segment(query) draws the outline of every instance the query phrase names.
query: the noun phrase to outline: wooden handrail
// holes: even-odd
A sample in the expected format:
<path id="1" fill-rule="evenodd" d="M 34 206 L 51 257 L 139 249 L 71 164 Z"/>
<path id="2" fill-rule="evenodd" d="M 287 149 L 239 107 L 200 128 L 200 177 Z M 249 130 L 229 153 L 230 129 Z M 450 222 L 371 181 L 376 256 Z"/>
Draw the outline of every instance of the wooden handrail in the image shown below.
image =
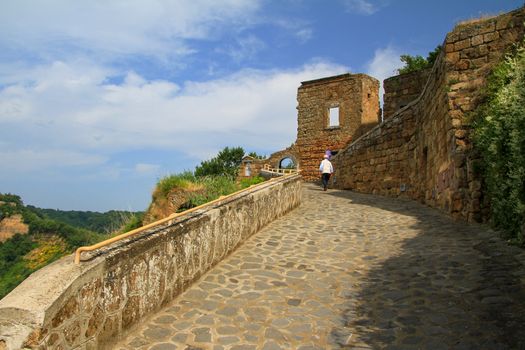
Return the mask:
<path id="1" fill-rule="evenodd" d="M 297 169 L 279 168 L 271 168 L 269 164 L 265 164 L 262 169 L 273 173 L 284 174 L 289 173 L 287 174 L 298 173 L 301 172 Z"/>
<path id="2" fill-rule="evenodd" d="M 230 194 L 225 196 L 221 196 L 216 199 L 198 206 L 179 213 L 174 213 L 167 217 L 133 230 L 111 238 L 95 244 L 90 246 L 83 246 L 76 249 L 74 260 L 75 264 L 80 264 L 80 256 L 82 252 L 95 250 L 108 245 L 126 238 L 139 233 L 156 226 L 160 225 L 180 216 L 187 214 L 202 208 L 213 204 L 248 190 L 256 186 L 264 184 L 278 178 L 273 178 L 259 184 L 253 185 Z"/>

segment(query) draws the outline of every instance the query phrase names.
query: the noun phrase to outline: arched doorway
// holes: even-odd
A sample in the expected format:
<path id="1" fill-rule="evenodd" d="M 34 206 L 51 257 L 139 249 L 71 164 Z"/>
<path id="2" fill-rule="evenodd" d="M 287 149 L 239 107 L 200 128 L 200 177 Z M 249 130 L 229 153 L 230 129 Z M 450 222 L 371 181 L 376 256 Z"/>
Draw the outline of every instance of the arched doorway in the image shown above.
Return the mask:
<path id="1" fill-rule="evenodd" d="M 279 169 L 296 169 L 297 167 L 296 163 L 294 159 L 288 156 L 286 157 L 281 159 L 279 163 Z"/>

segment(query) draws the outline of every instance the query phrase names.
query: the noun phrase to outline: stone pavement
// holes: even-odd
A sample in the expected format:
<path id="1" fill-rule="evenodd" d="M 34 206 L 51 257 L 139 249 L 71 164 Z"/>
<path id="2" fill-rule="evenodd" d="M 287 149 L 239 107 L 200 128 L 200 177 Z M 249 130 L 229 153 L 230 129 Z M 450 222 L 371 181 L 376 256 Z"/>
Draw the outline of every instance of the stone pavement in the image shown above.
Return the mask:
<path id="1" fill-rule="evenodd" d="M 312 185 L 304 185 L 303 205 L 266 227 L 209 272 L 165 308 L 133 329 L 113 348 L 118 349 L 236 349 L 382 349 L 525 349 L 525 284 L 524 251 L 501 242 L 493 232 L 482 226 L 452 221 L 448 216 L 414 202 L 334 190 L 324 192 Z"/>

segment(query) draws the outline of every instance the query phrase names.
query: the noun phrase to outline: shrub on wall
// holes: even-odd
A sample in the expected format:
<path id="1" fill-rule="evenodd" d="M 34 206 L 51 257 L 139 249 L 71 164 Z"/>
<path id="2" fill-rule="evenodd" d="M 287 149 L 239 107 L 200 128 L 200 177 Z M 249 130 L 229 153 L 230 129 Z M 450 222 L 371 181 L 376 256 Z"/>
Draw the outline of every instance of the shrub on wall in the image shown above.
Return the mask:
<path id="1" fill-rule="evenodd" d="M 504 230 L 512 241 L 524 246 L 525 226 L 525 48 L 522 44 L 514 54 L 506 57 L 504 61 L 497 66 L 488 81 L 485 100 L 476 111 L 474 125 L 474 140 L 475 148 L 481 154 L 485 191 L 490 204 L 491 223 L 497 228 Z"/>

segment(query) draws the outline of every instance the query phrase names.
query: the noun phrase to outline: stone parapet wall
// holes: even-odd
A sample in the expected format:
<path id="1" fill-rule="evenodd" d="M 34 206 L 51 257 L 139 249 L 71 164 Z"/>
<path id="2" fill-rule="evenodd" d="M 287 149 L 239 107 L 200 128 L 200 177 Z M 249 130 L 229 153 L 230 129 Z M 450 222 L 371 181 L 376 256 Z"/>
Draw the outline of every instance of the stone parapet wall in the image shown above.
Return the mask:
<path id="1" fill-rule="evenodd" d="M 388 119 L 398 110 L 406 106 L 420 95 L 428 79 L 432 69 L 425 69 L 418 71 L 394 76 L 384 80 L 383 85 L 384 89 L 383 102 L 383 119 Z"/>
<path id="2" fill-rule="evenodd" d="M 422 92 L 418 98 L 347 147 L 334 158 L 334 165 L 336 169 L 335 186 L 362 192 L 394 196 L 406 196 L 443 210 L 455 217 L 471 221 L 478 221 L 484 218 L 480 210 L 481 186 L 480 175 L 475 173 L 472 147 L 469 138 L 471 114 L 480 102 L 482 89 L 490 72 L 496 63 L 500 62 L 504 54 L 523 38 L 525 14 L 524 7 L 507 14 L 458 25 L 447 37 L 443 45 L 444 49 L 437 59 Z"/>
<path id="3" fill-rule="evenodd" d="M 0 302 L 0 349 L 18 349 L 23 347 L 43 349 L 98 349 L 110 346 L 120 335 L 142 319 L 168 303 L 188 286 L 264 226 L 299 205 L 301 200 L 301 178 L 298 174 L 272 180 L 194 212 L 187 214 L 96 252 L 90 257 L 87 253 L 81 265 L 74 265 L 72 255 L 62 259 L 34 273 Z"/>

